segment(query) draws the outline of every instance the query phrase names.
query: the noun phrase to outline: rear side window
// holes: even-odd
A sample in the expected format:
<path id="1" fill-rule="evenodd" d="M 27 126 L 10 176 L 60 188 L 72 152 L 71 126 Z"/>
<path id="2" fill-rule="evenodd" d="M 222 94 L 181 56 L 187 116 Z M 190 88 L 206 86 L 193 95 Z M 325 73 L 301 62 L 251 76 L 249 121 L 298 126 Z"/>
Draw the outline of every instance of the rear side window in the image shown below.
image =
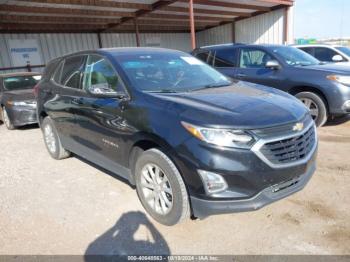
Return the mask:
<path id="1" fill-rule="evenodd" d="M 316 49 L 315 47 L 315 52 L 314 56 L 319 60 L 325 62 L 333 62 L 332 58 L 336 55 L 338 55 L 338 53 L 333 50 L 328 48 L 318 47 Z"/>
<path id="2" fill-rule="evenodd" d="M 313 56 L 314 56 L 314 48 L 310 47 L 303 47 L 305 48 L 300 48 L 300 50 L 301 50 Z"/>
<path id="3" fill-rule="evenodd" d="M 224 49 L 222 50 L 217 50 L 215 54 L 214 66 L 217 67 L 236 67 L 237 63 L 236 64 L 237 58 L 237 50 L 235 49 Z"/>
<path id="4" fill-rule="evenodd" d="M 85 63 L 86 57 L 87 56 L 74 56 L 65 59 L 61 76 L 61 79 L 59 83 L 67 87 L 79 89 L 80 87 L 81 82 Z"/>
<path id="5" fill-rule="evenodd" d="M 208 59 L 209 52 L 199 52 L 201 53 L 197 53 L 195 56 L 202 61 L 206 63 L 207 63 Z"/>
<path id="6" fill-rule="evenodd" d="M 59 63 L 55 71 L 54 72 L 53 76 L 52 78 L 54 82 L 59 83 L 60 83 L 61 79 L 62 72 L 63 66 L 63 61 Z"/>

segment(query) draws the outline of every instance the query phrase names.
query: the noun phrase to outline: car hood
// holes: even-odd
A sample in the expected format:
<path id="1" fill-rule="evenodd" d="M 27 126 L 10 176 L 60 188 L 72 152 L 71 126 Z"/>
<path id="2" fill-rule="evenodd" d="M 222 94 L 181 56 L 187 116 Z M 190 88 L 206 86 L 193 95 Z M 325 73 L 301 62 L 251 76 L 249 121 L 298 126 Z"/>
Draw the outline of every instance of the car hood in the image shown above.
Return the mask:
<path id="1" fill-rule="evenodd" d="M 30 100 L 34 100 L 35 98 L 34 94 L 33 89 L 27 89 L 23 90 L 7 91 L 4 92 L 4 96 L 8 98 L 9 99 L 19 101 Z"/>
<path id="2" fill-rule="evenodd" d="M 350 63 L 328 63 L 330 64 L 325 64 L 310 66 L 302 67 L 302 69 L 305 69 L 323 71 L 335 74 L 350 75 Z"/>
<path id="3" fill-rule="evenodd" d="M 254 128 L 261 128 L 281 125 L 301 120 L 308 112 L 305 106 L 295 98 L 279 90 L 258 85 L 242 82 L 237 83 L 226 87 L 205 89 L 198 91 L 175 94 L 152 94 L 165 102 L 174 104 L 170 107 L 164 104 L 162 108 L 170 108 L 175 109 L 180 116 L 181 120 L 190 122 L 194 124 L 203 126 L 238 127 L 247 129 Z"/>

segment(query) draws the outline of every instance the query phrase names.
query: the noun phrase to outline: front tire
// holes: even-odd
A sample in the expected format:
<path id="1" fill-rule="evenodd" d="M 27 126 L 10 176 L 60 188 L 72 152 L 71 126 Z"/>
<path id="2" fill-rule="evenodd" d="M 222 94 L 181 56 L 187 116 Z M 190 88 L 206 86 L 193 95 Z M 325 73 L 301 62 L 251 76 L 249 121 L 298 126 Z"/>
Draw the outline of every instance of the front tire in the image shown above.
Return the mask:
<path id="1" fill-rule="evenodd" d="M 1 111 L 2 111 L 2 118 L 5 125 L 8 130 L 14 130 L 15 128 L 16 127 L 12 124 L 11 120 L 8 115 L 6 107 L 3 107 Z"/>
<path id="2" fill-rule="evenodd" d="M 54 159 L 58 160 L 66 158 L 70 156 L 70 152 L 64 149 L 60 141 L 57 130 L 55 127 L 53 122 L 50 117 L 45 117 L 43 121 L 41 126 L 44 138 L 44 141 L 47 149 L 49 153 Z"/>
<path id="3" fill-rule="evenodd" d="M 137 160 L 135 167 L 135 171 L 136 187 L 139 198 L 146 211 L 157 221 L 162 224 L 169 226 L 177 224 L 190 217 L 190 208 L 188 194 L 183 180 L 177 168 L 167 155 L 158 149 L 154 148 L 143 152 Z"/>
<path id="4" fill-rule="evenodd" d="M 326 104 L 322 97 L 319 96 L 319 95 L 312 92 L 301 92 L 295 95 L 301 102 L 303 102 L 305 106 L 309 109 L 312 117 L 317 127 L 323 126 L 326 122 L 328 118 L 328 114 Z"/>

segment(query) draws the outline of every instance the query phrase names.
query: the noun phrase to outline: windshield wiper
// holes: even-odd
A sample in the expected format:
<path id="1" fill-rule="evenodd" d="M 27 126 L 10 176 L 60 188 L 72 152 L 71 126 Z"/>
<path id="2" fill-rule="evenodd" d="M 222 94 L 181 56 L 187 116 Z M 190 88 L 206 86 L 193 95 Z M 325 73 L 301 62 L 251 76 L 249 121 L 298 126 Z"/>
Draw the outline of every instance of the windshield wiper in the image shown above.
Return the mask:
<path id="1" fill-rule="evenodd" d="M 218 88 L 222 87 L 229 86 L 232 84 L 230 83 L 224 83 L 226 84 L 220 83 L 222 84 L 210 84 L 206 85 L 203 87 L 197 89 L 191 90 L 194 91 L 198 91 L 206 89 L 214 88 Z"/>

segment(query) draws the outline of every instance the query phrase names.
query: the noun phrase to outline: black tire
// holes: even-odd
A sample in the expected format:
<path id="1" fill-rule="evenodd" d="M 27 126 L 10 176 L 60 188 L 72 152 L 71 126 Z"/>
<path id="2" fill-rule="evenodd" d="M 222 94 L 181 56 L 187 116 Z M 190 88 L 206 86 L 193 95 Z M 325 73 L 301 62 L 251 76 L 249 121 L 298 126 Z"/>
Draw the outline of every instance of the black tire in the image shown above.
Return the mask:
<path id="1" fill-rule="evenodd" d="M 137 160 L 135 166 L 135 176 L 137 193 L 142 204 L 146 211 L 157 221 L 162 224 L 169 226 L 177 224 L 190 217 L 190 207 L 188 195 L 184 182 L 178 170 L 174 164 L 169 158 L 168 156 L 158 149 L 153 148 L 142 153 Z M 168 195 L 168 200 L 171 199 L 172 206 L 169 210 L 167 214 L 160 214 L 155 211 L 147 201 L 145 196 L 144 189 L 141 184 L 142 178 L 142 170 L 149 164 L 158 166 L 166 176 L 168 185 L 170 184 L 172 194 Z"/>
<path id="2" fill-rule="evenodd" d="M 50 117 L 45 117 L 42 122 L 41 127 L 43 134 L 44 138 L 44 142 L 47 149 L 52 158 L 56 159 L 57 160 L 64 159 L 70 156 L 70 152 L 64 149 L 60 141 L 57 130 L 53 122 Z M 49 133 L 47 133 L 50 128 L 52 132 L 52 137 L 51 134 L 49 139 Z"/>
<path id="3" fill-rule="evenodd" d="M 326 105 L 326 103 L 323 98 L 319 96 L 319 95 L 312 92 L 301 92 L 295 95 L 295 96 L 305 104 L 305 101 L 311 101 L 313 104 L 311 106 L 305 105 L 311 109 L 311 113 L 317 111 L 317 116 L 313 115 L 313 118 L 317 127 L 321 127 L 322 126 L 327 122 L 328 117 L 328 113 Z"/>
<path id="4" fill-rule="evenodd" d="M 7 112 L 7 111 L 6 107 L 2 107 L 2 118 L 3 122 L 8 130 L 14 130 L 15 128 L 15 127 L 11 121 L 11 120 L 8 115 Z"/>

